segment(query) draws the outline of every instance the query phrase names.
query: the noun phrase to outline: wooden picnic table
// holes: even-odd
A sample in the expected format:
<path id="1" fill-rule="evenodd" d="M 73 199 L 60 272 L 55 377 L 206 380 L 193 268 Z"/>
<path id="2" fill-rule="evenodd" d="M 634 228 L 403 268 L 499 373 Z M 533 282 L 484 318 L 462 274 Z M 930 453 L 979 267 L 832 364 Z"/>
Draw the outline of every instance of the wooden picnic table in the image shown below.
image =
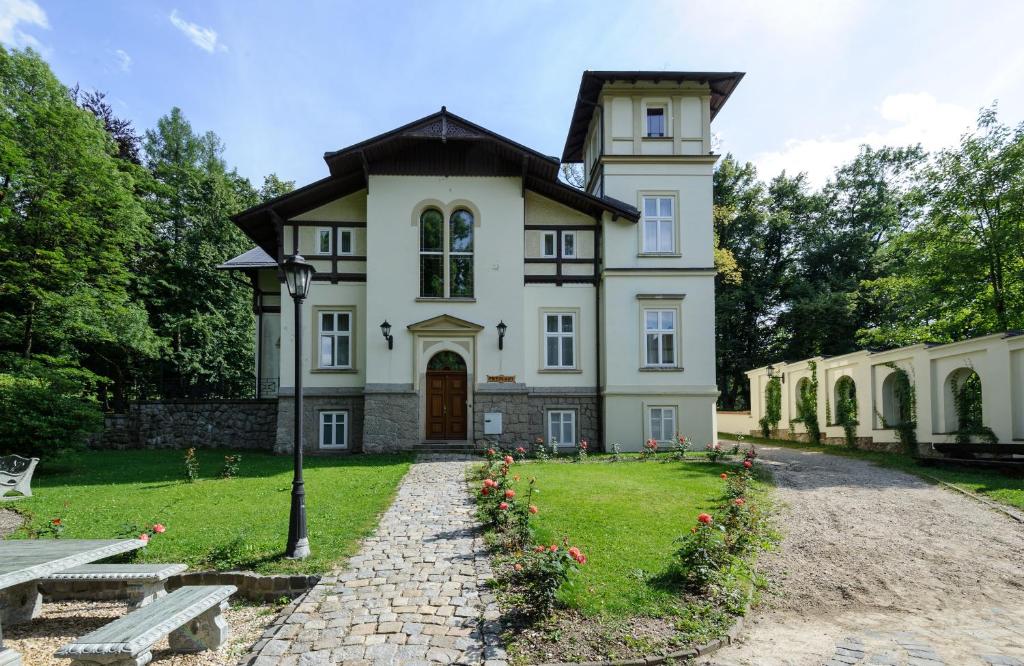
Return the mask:
<path id="1" fill-rule="evenodd" d="M 12 589 L 33 582 L 41 577 L 143 547 L 145 542 L 138 540 L 95 540 L 40 539 L 36 540 L 0 540 L 0 597 L 7 589 L 9 598 L 13 598 Z M 0 666 L 21 666 L 21 655 L 3 645 L 2 627 L 0 627 Z"/>

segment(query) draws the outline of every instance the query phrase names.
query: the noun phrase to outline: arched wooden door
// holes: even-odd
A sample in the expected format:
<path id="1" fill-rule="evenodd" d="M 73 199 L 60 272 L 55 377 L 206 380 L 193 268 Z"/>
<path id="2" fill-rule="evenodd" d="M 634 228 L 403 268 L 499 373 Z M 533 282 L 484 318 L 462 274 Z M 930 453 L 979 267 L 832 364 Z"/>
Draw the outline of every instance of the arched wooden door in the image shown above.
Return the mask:
<path id="1" fill-rule="evenodd" d="M 426 440 L 465 440 L 467 436 L 467 370 L 464 360 L 456 353 L 449 351 L 442 351 L 433 356 L 429 361 L 426 374 Z"/>

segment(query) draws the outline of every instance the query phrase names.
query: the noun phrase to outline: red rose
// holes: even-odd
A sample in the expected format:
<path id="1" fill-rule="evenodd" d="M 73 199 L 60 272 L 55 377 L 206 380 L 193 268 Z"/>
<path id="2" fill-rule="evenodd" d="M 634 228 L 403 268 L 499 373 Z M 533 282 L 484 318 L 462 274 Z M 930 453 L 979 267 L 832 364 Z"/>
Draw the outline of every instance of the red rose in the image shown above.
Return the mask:
<path id="1" fill-rule="evenodd" d="M 490 488 L 485 486 L 481 490 L 481 494 L 485 496 L 489 495 L 490 491 Z"/>
<path id="2" fill-rule="evenodd" d="M 581 553 L 580 554 L 580 550 L 576 547 L 571 547 L 568 551 L 569 555 L 575 559 L 577 559 Z"/>
<path id="3" fill-rule="evenodd" d="M 752 467 L 752 462 L 749 460 L 744 460 L 743 464 L 744 468 L 749 469 Z"/>
<path id="4" fill-rule="evenodd" d="M 728 477 L 729 476 L 725 473 L 721 473 L 720 476 L 723 479 L 727 479 Z"/>
<path id="5" fill-rule="evenodd" d="M 506 455 L 503 459 L 506 465 L 510 465 L 514 463 L 514 459 L 511 455 Z"/>
<path id="6" fill-rule="evenodd" d="M 745 500 L 742 498 L 738 498 L 734 500 L 734 504 L 737 506 L 742 506 L 745 504 Z"/>
<path id="7" fill-rule="evenodd" d="M 541 553 L 539 552 L 543 552 L 547 549 L 542 545 L 538 545 L 534 548 L 534 552 Z"/>
<path id="8" fill-rule="evenodd" d="M 499 505 L 499 509 L 502 510 L 507 510 L 509 507 L 508 503 L 502 501 Z"/>
<path id="9" fill-rule="evenodd" d="M 555 552 L 558 550 L 558 546 L 556 544 L 552 544 L 549 548 L 549 549 L 551 552 Z"/>
<path id="10" fill-rule="evenodd" d="M 576 561 L 581 565 L 582 565 L 586 564 L 587 560 L 586 556 L 582 554 L 580 554 Z"/>
<path id="11" fill-rule="evenodd" d="M 492 456 L 495 455 L 495 451 L 493 448 L 489 448 L 486 452 L 488 456 Z"/>
<path id="12" fill-rule="evenodd" d="M 157 523 L 153 525 L 152 529 L 154 533 L 160 534 L 165 532 L 166 530 L 165 526 L 162 524 Z"/>
<path id="13" fill-rule="evenodd" d="M 701 513 L 697 518 L 698 522 L 705 524 L 710 524 L 713 520 L 712 516 L 706 513 Z"/>
<path id="14" fill-rule="evenodd" d="M 62 525 L 62 520 L 59 518 L 55 518 L 51 521 L 53 525 L 58 526 Z"/>
<path id="15" fill-rule="evenodd" d="M 514 490 L 510 489 L 507 489 L 504 494 L 507 499 L 509 499 L 513 498 L 516 494 Z"/>
<path id="16" fill-rule="evenodd" d="M 537 514 L 539 510 L 537 506 L 533 505 L 529 505 L 529 512 L 532 514 Z"/>

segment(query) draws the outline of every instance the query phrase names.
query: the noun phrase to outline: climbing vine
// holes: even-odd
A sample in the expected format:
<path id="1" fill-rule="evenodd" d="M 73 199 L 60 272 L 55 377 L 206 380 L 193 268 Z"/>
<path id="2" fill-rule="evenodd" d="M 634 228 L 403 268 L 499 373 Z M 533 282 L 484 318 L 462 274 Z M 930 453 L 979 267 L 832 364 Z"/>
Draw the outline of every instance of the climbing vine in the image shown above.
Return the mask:
<path id="1" fill-rule="evenodd" d="M 855 384 L 851 378 L 844 376 L 839 379 L 836 384 L 836 418 L 835 423 L 843 428 L 847 447 L 854 448 L 856 444 L 856 427 L 859 423 L 857 419 L 857 408 Z"/>
<path id="2" fill-rule="evenodd" d="M 891 427 L 895 429 L 905 453 L 912 454 L 916 452 L 917 448 L 916 427 L 916 389 L 908 373 L 893 362 L 884 363 L 893 370 L 892 376 L 893 386 L 893 396 L 895 404 L 897 423 L 888 423 L 883 414 L 880 417 L 883 427 Z"/>
<path id="3" fill-rule="evenodd" d="M 955 376 L 952 380 L 952 390 L 954 406 L 957 417 L 956 443 L 970 443 L 973 436 L 977 436 L 989 443 L 998 443 L 998 438 L 990 427 L 983 425 L 982 388 L 980 378 L 975 372 L 971 372 L 960 382 Z"/>
<path id="4" fill-rule="evenodd" d="M 816 371 L 816 362 L 809 360 L 808 365 L 811 375 L 809 380 L 802 380 L 798 385 L 798 392 L 796 409 L 797 413 L 796 418 L 792 419 L 791 423 L 802 423 L 807 431 L 810 442 L 814 444 L 820 444 L 821 438 L 817 410 L 818 381 Z"/>
<path id="5" fill-rule="evenodd" d="M 763 437 L 767 438 L 771 436 L 772 432 L 776 430 L 781 419 L 781 379 L 777 377 L 771 379 L 767 384 L 765 390 L 765 413 L 759 421 Z"/>

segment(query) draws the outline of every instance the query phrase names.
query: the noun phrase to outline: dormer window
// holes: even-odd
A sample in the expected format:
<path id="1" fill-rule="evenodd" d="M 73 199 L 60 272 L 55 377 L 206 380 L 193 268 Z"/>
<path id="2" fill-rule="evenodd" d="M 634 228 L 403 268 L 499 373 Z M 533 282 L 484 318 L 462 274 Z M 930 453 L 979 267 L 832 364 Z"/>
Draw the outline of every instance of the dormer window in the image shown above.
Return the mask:
<path id="1" fill-rule="evenodd" d="M 646 110 L 646 137 L 666 137 L 666 109 L 662 106 L 648 106 Z"/>

